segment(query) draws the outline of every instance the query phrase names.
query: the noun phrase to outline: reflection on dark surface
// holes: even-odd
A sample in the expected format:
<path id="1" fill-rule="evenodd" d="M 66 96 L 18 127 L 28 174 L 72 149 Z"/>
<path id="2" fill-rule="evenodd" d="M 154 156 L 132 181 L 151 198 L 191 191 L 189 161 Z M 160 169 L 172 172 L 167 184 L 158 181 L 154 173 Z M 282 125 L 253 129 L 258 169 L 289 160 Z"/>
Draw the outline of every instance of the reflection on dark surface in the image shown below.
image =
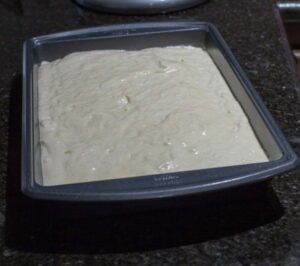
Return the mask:
<path id="1" fill-rule="evenodd" d="M 299 36 L 300 28 L 300 3 L 294 2 L 289 3 L 282 3 L 278 4 L 281 16 L 281 22 L 283 25 L 286 35 L 288 41 L 295 61 L 296 66 L 296 70 L 299 78 L 300 78 L 300 34 Z"/>
<path id="2" fill-rule="evenodd" d="M 20 191 L 20 172 L 21 118 L 21 78 L 19 77 L 13 81 L 11 93 L 10 124 L 9 140 L 7 200 L 7 208 L 5 232 L 7 245 L 12 248 L 33 252 L 84 253 L 99 253 L 149 250 L 196 243 L 240 232 L 278 219 L 284 212 L 272 188 L 266 183 L 197 196 L 191 196 L 184 198 L 170 199 L 163 202 L 152 202 L 136 204 L 116 204 L 112 206 L 95 204 L 66 203 L 34 201 L 22 195 Z M 160 205 L 159 209 L 152 206 Z"/>

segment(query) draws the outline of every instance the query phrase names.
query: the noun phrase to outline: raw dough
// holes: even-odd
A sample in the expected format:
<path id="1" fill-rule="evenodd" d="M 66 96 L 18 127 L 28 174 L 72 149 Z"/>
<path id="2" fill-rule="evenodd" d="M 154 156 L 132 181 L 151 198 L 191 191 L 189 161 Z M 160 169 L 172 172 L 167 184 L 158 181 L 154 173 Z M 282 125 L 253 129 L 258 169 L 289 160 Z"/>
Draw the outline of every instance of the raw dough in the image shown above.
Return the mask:
<path id="1" fill-rule="evenodd" d="M 129 177 L 145 175 L 217 167 L 269 161 L 253 132 L 243 111 L 233 95 L 207 52 L 198 47 L 176 47 L 154 48 L 137 51 L 107 50 L 72 53 L 61 59 L 51 62 L 43 62 L 39 69 L 39 113 L 43 182 L 45 186 Z"/>

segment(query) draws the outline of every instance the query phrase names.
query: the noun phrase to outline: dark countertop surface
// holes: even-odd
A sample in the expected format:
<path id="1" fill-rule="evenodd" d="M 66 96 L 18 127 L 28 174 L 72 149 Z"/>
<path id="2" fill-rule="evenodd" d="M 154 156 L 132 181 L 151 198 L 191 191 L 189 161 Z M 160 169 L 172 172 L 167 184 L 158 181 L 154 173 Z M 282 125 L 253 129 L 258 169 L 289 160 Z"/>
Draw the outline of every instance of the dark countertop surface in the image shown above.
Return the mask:
<path id="1" fill-rule="evenodd" d="M 191 20 L 210 21 L 216 25 L 277 122 L 294 148 L 299 149 L 300 141 L 299 88 L 290 53 L 283 33 L 276 18 L 273 0 L 211 0 L 207 4 L 187 10 L 166 15 L 148 16 L 126 16 L 97 13 L 76 6 L 72 1 L 38 0 L 1 0 L 0 5 L 0 66 L 1 71 L 0 82 L 0 265 L 244 265 L 300 265 L 300 196 L 299 169 L 274 178 L 271 184 L 264 184 L 237 189 L 233 192 L 221 192 L 216 195 L 189 199 L 194 203 L 184 207 L 171 208 L 143 213 L 93 218 L 84 220 L 63 219 L 64 208 L 57 211 L 62 215 L 58 217 L 56 212 L 29 200 L 20 194 L 20 125 L 22 42 L 31 37 L 39 35 L 91 26 L 117 23 L 168 20 Z"/>

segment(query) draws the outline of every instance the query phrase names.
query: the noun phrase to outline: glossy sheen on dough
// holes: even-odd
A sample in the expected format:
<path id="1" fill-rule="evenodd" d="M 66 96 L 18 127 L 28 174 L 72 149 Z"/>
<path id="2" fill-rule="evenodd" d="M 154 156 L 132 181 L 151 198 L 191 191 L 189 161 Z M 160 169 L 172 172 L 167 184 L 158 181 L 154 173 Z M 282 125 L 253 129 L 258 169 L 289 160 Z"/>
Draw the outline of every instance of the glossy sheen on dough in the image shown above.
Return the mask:
<path id="1" fill-rule="evenodd" d="M 43 62 L 39 69 L 39 113 L 43 179 L 43 186 L 83 182 L 207 168 L 262 162 L 268 161 L 250 126 L 244 113 L 208 54 L 200 48 L 188 47 L 169 47 L 165 48 L 154 48 L 137 51 L 109 50 L 73 53 L 51 63 Z"/>

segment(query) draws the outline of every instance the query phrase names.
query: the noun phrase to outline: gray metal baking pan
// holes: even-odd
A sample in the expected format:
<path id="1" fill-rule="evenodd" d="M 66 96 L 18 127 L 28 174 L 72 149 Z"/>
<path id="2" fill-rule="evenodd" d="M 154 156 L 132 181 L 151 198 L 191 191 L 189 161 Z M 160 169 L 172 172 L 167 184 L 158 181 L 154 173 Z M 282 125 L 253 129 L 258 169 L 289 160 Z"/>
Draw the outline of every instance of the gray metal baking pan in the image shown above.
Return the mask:
<path id="1" fill-rule="evenodd" d="M 144 14 L 165 13 L 179 10 L 189 8 L 203 3 L 209 0 L 163 0 L 165 1 L 159 0 L 76 0 L 77 3 L 83 6 L 101 11 L 116 13 L 133 14 Z"/>
<path id="2" fill-rule="evenodd" d="M 294 168 L 298 162 L 297 157 L 249 81 L 235 59 L 218 31 L 212 24 L 204 22 L 159 22 L 153 23 L 126 24 L 82 29 L 32 38 L 24 43 L 22 137 L 22 192 L 33 198 L 66 201 L 87 201 L 112 202 L 157 199 L 219 190 L 232 187 L 266 180 L 273 176 Z M 206 49 L 224 77 L 236 98 L 240 103 L 250 122 L 255 133 L 270 161 L 263 163 L 163 174 L 94 182 L 54 186 L 42 186 L 42 177 L 40 153 L 37 100 L 37 70 L 40 63 L 45 60 L 52 61 L 73 52 L 102 49 L 117 49 L 136 50 L 151 47 L 162 47 L 175 45 L 190 45 Z"/>

